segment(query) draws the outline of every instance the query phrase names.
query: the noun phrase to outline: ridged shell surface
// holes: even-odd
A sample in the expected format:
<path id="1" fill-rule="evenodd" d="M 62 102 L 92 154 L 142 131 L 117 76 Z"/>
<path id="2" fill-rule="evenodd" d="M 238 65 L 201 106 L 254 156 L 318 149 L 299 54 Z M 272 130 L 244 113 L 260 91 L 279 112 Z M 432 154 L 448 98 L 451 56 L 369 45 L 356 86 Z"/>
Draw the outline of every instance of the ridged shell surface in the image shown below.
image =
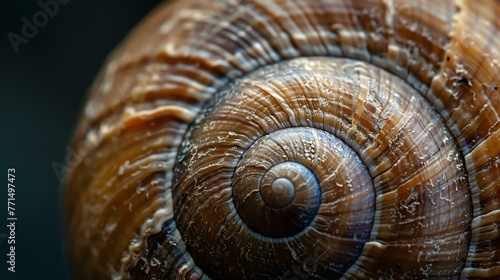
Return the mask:
<path id="1" fill-rule="evenodd" d="M 420 1 L 391 0 L 197 1 L 167 1 L 147 17 L 112 54 L 93 85 L 73 139 L 75 154 L 66 177 L 64 193 L 68 253 L 75 279 L 479 279 L 500 279 L 500 35 L 500 2 L 491 0 Z"/>

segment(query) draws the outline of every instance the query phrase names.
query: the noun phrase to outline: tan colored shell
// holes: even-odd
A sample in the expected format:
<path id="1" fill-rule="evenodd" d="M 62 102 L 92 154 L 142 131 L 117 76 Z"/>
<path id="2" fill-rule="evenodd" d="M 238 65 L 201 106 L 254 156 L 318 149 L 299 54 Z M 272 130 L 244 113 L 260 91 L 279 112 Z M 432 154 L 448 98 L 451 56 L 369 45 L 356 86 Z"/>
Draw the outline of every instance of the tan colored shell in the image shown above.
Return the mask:
<path id="1" fill-rule="evenodd" d="M 180 1 L 163 4 L 132 32 L 126 41 L 114 52 L 94 84 L 72 143 L 77 152 L 65 181 L 66 227 L 71 266 L 76 279 L 199 279 L 358 279 L 362 278 L 413 279 L 500 278 L 500 19 L 500 1 L 321 0 L 269 1 Z M 293 175 L 293 201 L 263 193 L 276 179 Z M 293 162 L 292 166 L 278 166 L 283 162 Z"/>

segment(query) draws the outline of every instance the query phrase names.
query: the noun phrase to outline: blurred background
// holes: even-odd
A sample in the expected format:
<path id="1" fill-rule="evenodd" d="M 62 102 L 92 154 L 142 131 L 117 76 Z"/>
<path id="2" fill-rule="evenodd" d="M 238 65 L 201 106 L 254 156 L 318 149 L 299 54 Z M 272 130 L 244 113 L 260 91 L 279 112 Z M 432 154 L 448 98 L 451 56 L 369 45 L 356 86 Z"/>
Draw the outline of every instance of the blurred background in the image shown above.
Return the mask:
<path id="1" fill-rule="evenodd" d="M 0 184 L 0 279 L 71 279 L 63 251 L 63 240 L 61 220 L 62 210 L 59 199 L 61 167 L 65 162 L 66 148 L 83 105 L 85 95 L 107 56 L 133 27 L 158 4 L 161 0 L 103 0 L 57 0 L 60 8 L 45 18 L 40 12 L 44 10 L 40 4 L 57 1 L 53 0 L 25 1 L 12 0 L 1 0 L 0 7 L 0 156 L 0 176 L 4 178 Z M 7 172 L 8 168 L 15 168 L 16 204 L 16 273 L 7 272 L 7 183 Z M 31 30 L 30 38 L 23 37 L 23 28 L 26 20 L 32 23 L 37 19 L 40 26 L 36 32 Z"/>

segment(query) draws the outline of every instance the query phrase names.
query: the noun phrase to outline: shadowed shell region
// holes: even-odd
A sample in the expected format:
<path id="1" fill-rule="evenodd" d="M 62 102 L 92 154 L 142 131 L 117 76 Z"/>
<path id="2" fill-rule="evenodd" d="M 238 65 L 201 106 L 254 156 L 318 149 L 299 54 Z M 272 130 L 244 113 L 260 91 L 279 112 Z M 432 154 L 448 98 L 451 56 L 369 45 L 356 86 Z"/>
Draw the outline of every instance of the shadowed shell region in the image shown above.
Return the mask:
<path id="1" fill-rule="evenodd" d="M 445 0 L 441 1 L 366 0 L 360 1 L 317 0 L 271 1 L 248 0 L 206 1 L 166 1 L 142 21 L 108 59 L 94 83 L 71 143 L 81 156 L 72 160 L 73 169 L 66 173 L 64 195 L 68 254 L 74 279 L 500 279 L 500 61 L 500 1 Z"/>

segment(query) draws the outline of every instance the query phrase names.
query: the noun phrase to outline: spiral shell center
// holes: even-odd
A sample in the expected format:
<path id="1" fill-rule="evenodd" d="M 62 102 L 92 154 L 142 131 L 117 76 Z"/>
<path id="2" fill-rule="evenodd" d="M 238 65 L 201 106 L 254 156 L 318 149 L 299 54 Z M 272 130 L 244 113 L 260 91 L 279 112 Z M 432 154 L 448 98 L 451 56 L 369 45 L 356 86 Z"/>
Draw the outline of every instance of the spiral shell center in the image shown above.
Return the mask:
<path id="1" fill-rule="evenodd" d="M 303 263 L 307 258 L 318 257 L 312 248 L 302 248 L 284 256 L 280 249 L 290 243 L 304 243 L 308 240 L 322 240 L 325 258 L 331 261 L 314 272 L 334 278 L 356 270 L 369 256 L 373 257 L 402 242 L 415 246 L 414 252 L 441 253 L 427 240 L 415 241 L 415 234 L 422 228 L 433 233 L 418 236 L 440 236 L 444 239 L 463 239 L 463 247 L 443 250 L 459 259 L 458 268 L 464 261 L 467 237 L 460 233 L 442 232 L 432 224 L 437 215 L 445 215 L 448 209 L 460 207 L 468 214 L 445 217 L 452 223 L 462 223 L 465 231 L 470 217 L 469 195 L 462 160 L 446 126 L 415 90 L 389 73 L 363 62 L 331 58 L 310 58 L 286 61 L 263 68 L 229 85 L 208 102 L 186 134 L 179 153 L 173 187 L 174 209 L 180 232 L 197 264 L 212 277 L 223 278 L 260 277 L 252 274 L 266 266 L 265 273 L 279 277 L 292 262 Z M 242 263 L 251 258 L 255 267 L 237 271 L 243 275 L 217 275 L 231 258 Z M 214 259 L 206 262 L 204 248 L 209 248 Z M 264 262 L 257 262 L 262 251 L 271 256 Z M 199 205 L 199 211 L 186 211 L 188 205 Z M 219 254 L 229 247 L 244 250 Z M 414 225 L 414 231 L 405 231 L 409 223 Z M 407 258 L 417 260 L 420 256 L 410 254 Z M 429 244 L 427 249 L 420 244 Z"/>

